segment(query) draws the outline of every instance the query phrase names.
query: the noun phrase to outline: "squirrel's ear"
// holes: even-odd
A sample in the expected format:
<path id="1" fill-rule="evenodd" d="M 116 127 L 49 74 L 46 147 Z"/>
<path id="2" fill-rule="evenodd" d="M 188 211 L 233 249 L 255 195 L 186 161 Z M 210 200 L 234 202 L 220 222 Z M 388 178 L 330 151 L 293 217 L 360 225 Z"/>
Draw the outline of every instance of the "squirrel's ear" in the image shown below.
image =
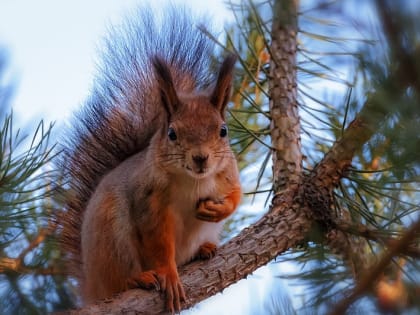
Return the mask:
<path id="1" fill-rule="evenodd" d="M 223 118 L 225 113 L 225 109 L 230 97 L 233 78 L 233 73 L 234 65 L 237 59 L 235 55 L 229 54 L 224 60 L 220 68 L 218 76 L 216 85 L 211 95 L 211 103 L 219 110 Z"/>
<path id="2" fill-rule="evenodd" d="M 170 117 L 176 110 L 179 105 L 179 100 L 177 95 L 169 68 L 166 62 L 161 58 L 156 56 L 152 59 L 152 63 L 154 68 L 155 77 L 158 83 L 162 104 Z"/>

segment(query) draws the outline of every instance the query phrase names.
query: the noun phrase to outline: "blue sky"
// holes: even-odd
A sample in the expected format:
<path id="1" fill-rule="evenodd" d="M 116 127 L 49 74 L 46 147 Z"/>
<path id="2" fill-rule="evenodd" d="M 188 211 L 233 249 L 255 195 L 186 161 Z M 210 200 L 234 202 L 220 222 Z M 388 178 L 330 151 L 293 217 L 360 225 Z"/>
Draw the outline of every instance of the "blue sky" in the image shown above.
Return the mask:
<path id="1" fill-rule="evenodd" d="M 81 104 L 88 94 L 95 68 L 95 62 L 99 56 L 98 52 L 101 40 L 105 35 L 108 26 L 117 22 L 139 4 L 146 1 L 134 0 L 78 0 L 68 1 L 46 0 L 0 0 L 0 46 L 6 48 L 9 54 L 8 77 L 17 83 L 12 105 L 18 122 L 30 124 L 36 123 L 41 119 L 48 121 L 61 121 L 70 115 L 72 111 Z M 224 8 L 223 0 L 203 1 L 184 0 L 171 2 L 184 3 L 199 13 L 213 16 L 216 26 L 222 29 L 224 21 L 231 18 L 230 12 Z M 163 1 L 156 1 L 152 4 L 157 7 L 164 7 Z"/>

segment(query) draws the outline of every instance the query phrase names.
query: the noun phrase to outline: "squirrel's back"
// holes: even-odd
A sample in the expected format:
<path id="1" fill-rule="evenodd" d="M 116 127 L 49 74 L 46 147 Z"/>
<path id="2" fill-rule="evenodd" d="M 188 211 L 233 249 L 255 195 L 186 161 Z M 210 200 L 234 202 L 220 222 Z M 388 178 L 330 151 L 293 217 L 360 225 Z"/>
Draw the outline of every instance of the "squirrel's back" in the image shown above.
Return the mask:
<path id="1" fill-rule="evenodd" d="M 66 194 L 64 212 L 59 220 L 62 230 L 62 243 L 68 256 L 70 270 L 74 276 L 80 277 L 81 238 L 80 234 L 84 209 L 98 184 L 105 175 L 129 157 L 147 148 L 153 135 L 159 127 L 162 117 L 158 86 L 154 76 L 152 58 L 157 55 L 166 62 L 171 72 L 175 86 L 179 91 L 188 92 L 207 89 L 214 83 L 215 77 L 212 62 L 214 42 L 199 29 L 205 27 L 205 23 L 194 17 L 184 9 L 171 8 L 158 18 L 150 9 L 142 8 L 120 27 L 113 28 L 105 43 L 103 58 L 99 64 L 99 70 L 92 89 L 90 97 L 72 123 L 71 130 L 67 136 L 69 140 L 64 143 L 60 167 L 64 168 L 69 190 Z"/>

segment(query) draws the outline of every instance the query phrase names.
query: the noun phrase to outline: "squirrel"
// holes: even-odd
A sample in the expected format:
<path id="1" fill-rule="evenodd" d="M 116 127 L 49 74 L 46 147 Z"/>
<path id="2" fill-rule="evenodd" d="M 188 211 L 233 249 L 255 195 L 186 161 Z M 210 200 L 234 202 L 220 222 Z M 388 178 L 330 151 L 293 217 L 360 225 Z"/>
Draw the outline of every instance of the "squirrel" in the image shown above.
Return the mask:
<path id="1" fill-rule="evenodd" d="M 83 303 L 90 303 L 132 288 L 159 289 L 166 295 L 165 304 L 169 312 L 180 311 L 182 302 L 186 297 L 176 267 L 195 259 L 208 259 L 215 255 L 223 220 L 233 213 L 241 199 L 241 190 L 236 159 L 230 147 L 225 114 L 232 87 L 233 73 L 236 57 L 230 53 L 215 69 L 215 43 L 203 29 L 205 25 L 185 10 L 173 8 L 158 18 L 149 10 L 143 8 L 120 29 L 114 28 L 106 41 L 103 58 L 89 97 L 73 120 L 67 141 L 63 146 L 61 163 L 70 189 L 65 196 L 65 207 L 59 219 L 62 243 L 71 273 L 78 280 Z"/>

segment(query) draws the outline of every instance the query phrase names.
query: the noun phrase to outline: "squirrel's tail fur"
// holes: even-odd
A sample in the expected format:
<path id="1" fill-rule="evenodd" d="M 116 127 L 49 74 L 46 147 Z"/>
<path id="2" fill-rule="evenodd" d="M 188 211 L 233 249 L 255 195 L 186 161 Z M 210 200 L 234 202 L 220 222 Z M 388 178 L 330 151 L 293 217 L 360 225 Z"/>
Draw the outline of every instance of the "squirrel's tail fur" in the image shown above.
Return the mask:
<path id="1" fill-rule="evenodd" d="M 70 273 L 77 278 L 81 277 L 80 233 L 84 209 L 100 180 L 108 172 L 130 156 L 146 148 L 152 136 L 159 127 L 159 120 L 163 118 L 160 112 L 158 88 L 155 82 L 151 60 L 156 54 L 166 61 L 172 73 L 176 87 L 187 92 L 208 88 L 214 80 L 212 68 L 212 58 L 214 51 L 214 42 L 199 29 L 204 23 L 183 9 L 171 8 L 157 18 L 150 9 L 142 8 L 120 27 L 112 29 L 110 35 L 106 41 L 103 55 L 90 97 L 73 120 L 67 139 L 64 143 L 60 166 L 64 169 L 69 188 L 65 198 L 65 209 L 59 219 L 61 227 L 62 243 L 70 269 Z"/>

